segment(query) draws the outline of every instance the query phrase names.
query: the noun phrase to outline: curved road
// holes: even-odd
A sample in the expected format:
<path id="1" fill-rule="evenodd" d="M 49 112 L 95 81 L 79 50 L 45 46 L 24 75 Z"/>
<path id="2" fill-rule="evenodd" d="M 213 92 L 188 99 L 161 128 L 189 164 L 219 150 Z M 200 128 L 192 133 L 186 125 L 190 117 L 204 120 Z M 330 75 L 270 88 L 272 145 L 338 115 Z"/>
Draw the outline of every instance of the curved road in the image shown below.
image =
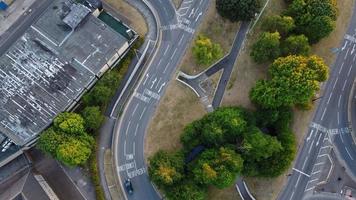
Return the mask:
<path id="1" fill-rule="evenodd" d="M 286 186 L 279 196 L 279 200 L 300 200 L 307 194 L 312 194 L 315 187 L 320 181 L 318 179 L 318 173 L 320 173 L 327 157 L 328 149 L 334 149 L 338 158 L 338 162 L 345 167 L 349 175 L 355 180 L 356 174 L 356 148 L 351 136 L 350 123 L 348 117 L 348 109 L 349 97 L 356 73 L 356 37 L 356 4 L 350 26 L 342 42 L 335 64 L 331 71 L 329 80 L 326 84 L 324 94 L 320 101 L 312 122 L 310 124 L 309 130 L 303 146 L 300 150 L 291 175 Z"/>
<path id="2" fill-rule="evenodd" d="M 173 74 L 194 34 L 195 30 L 208 6 L 210 0 L 184 0 L 177 12 L 170 1 L 164 0 L 149 0 L 149 2 L 155 10 L 158 15 L 161 32 L 161 39 L 159 48 L 156 54 L 148 65 L 132 96 L 128 102 L 122 115 L 119 124 L 114 131 L 115 138 L 114 159 L 116 160 L 117 172 L 120 176 L 121 182 L 130 177 L 135 191 L 132 195 L 127 195 L 128 199 L 147 200 L 156 199 L 160 199 L 159 195 L 153 187 L 149 179 L 144 158 L 144 143 L 145 133 L 149 123 L 155 111 L 157 104 Z"/>

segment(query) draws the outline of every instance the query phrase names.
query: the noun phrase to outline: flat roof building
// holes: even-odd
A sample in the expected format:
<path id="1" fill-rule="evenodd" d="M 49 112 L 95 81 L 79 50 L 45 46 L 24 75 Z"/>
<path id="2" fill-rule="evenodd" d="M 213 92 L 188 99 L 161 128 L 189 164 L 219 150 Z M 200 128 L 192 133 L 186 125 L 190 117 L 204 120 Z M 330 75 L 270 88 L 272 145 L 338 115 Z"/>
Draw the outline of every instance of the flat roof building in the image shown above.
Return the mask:
<path id="1" fill-rule="evenodd" d="M 0 149 L 5 147 L 4 142 L 12 142 L 19 146 L 23 146 L 36 138 L 45 128 L 49 126 L 58 113 L 68 110 L 76 104 L 85 91 L 89 89 L 103 73 L 116 64 L 128 50 L 132 41 L 119 34 L 98 18 L 91 14 L 91 10 L 83 5 L 70 0 L 54 0 L 38 19 L 0 58 L 0 145 Z"/>

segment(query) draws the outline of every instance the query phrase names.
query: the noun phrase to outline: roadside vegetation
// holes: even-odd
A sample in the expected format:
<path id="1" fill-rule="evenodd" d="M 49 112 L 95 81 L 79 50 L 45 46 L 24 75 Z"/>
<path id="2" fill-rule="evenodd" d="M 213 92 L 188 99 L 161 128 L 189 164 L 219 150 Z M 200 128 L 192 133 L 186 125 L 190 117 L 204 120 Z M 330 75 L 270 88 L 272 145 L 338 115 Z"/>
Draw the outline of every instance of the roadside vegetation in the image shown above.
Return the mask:
<path id="1" fill-rule="evenodd" d="M 65 112 L 58 115 L 54 120 L 52 125 L 41 134 L 36 147 L 46 154 L 51 156 L 69 167 L 81 166 L 89 169 L 90 171 L 92 180 L 96 190 L 96 196 L 98 200 L 103 200 L 105 199 L 100 182 L 100 178 L 98 172 L 96 156 L 97 147 L 96 142 L 98 138 L 100 128 L 104 120 L 104 113 L 110 101 L 118 87 L 122 84 L 122 80 L 126 73 L 130 63 L 135 55 L 134 51 L 140 47 L 143 43 L 143 38 L 139 38 L 124 58 L 114 69 L 105 73 L 92 89 L 83 96 L 79 105 L 73 112 Z"/>
<path id="2" fill-rule="evenodd" d="M 311 46 L 330 34 L 333 29 L 337 14 L 336 3 L 332 0 L 323 1 L 295 0 L 290 2 L 289 8 L 281 15 L 273 15 L 264 20 L 262 28 L 263 32 L 251 49 L 250 55 L 255 62 L 269 65 L 268 72 L 268 79 L 260 79 L 250 91 L 250 98 L 254 105 L 253 111 L 240 107 L 223 107 L 196 120 L 186 125 L 180 139 L 182 145 L 179 150 L 160 150 L 149 158 L 149 174 L 160 189 L 164 191 L 168 199 L 206 199 L 208 192 L 213 187 L 220 189 L 226 188 L 234 184 L 236 177 L 240 175 L 247 177 L 277 177 L 284 173 L 290 166 L 295 156 L 296 150 L 296 139 L 292 130 L 293 110 L 298 109 L 306 110 L 312 108 L 312 100 L 320 88 L 319 84 L 328 78 L 328 67 L 322 58 L 311 54 Z M 217 1 L 216 7 L 221 14 L 230 20 L 244 19 L 239 16 L 229 16 L 228 11 L 222 9 L 221 6 L 229 6 L 225 9 L 231 9 L 231 6 L 238 4 L 238 0 Z M 298 16 L 290 14 L 292 10 L 301 5 L 305 6 L 303 10 L 320 10 L 320 8 L 327 8 L 328 12 L 313 13 L 310 17 L 307 12 L 299 12 Z M 323 30 L 317 37 L 310 37 L 315 29 Z M 318 28 L 309 25 L 319 20 Z M 309 17 L 302 23 L 300 18 L 305 18 Z"/>

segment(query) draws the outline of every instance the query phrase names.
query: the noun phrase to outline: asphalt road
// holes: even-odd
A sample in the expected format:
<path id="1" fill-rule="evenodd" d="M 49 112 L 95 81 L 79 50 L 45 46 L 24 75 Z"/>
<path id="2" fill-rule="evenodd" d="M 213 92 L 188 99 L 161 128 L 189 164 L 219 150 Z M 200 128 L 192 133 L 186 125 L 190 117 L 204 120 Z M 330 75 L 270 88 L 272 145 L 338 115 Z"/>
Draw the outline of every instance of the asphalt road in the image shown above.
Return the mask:
<path id="1" fill-rule="evenodd" d="M 319 104 L 309 128 L 308 133 L 303 145 L 299 151 L 293 170 L 284 189 L 279 195 L 279 199 L 284 200 L 301 200 L 305 194 L 311 194 L 319 180 L 311 178 L 320 173 L 320 168 L 324 163 L 317 161 L 322 157 L 328 156 L 322 153 L 327 149 L 332 147 L 336 152 L 339 161 L 346 169 L 351 176 L 355 177 L 356 173 L 356 149 L 350 134 L 350 124 L 348 118 L 348 101 L 355 75 L 356 43 L 356 12 L 354 12 L 351 23 L 344 40 L 342 41 L 336 61 L 331 71 L 329 79 L 325 86 L 325 90 L 322 98 L 318 100 Z M 329 140 L 332 146 L 326 144 Z"/>
<path id="2" fill-rule="evenodd" d="M 209 4 L 209 0 L 199 0 L 193 1 L 189 0 L 185 0 L 177 12 L 170 1 L 164 0 L 150 0 L 149 2 L 155 9 L 159 19 L 161 27 L 162 35 L 159 49 L 147 67 L 132 96 L 126 106 L 121 116 L 121 121 L 115 131 L 117 135 L 115 143 L 114 154 L 117 158 L 117 168 L 122 183 L 125 179 L 130 178 L 132 182 L 134 190 L 134 195 L 127 195 L 129 199 L 144 199 L 148 200 L 155 199 L 161 199 L 153 187 L 149 179 L 144 158 L 144 140 L 147 127 L 155 111 L 159 101 L 164 92 L 166 87 L 185 52 L 188 45 L 192 39 L 194 32 Z"/>
<path id="3" fill-rule="evenodd" d="M 24 34 L 24 33 L 43 12 L 50 4 L 53 1 L 49 0 L 36 0 L 16 21 L 11 27 L 0 36 L 0 55 L 1 55 L 6 52 L 11 45 L 19 38 Z M 28 11 L 31 9 L 31 12 Z"/>

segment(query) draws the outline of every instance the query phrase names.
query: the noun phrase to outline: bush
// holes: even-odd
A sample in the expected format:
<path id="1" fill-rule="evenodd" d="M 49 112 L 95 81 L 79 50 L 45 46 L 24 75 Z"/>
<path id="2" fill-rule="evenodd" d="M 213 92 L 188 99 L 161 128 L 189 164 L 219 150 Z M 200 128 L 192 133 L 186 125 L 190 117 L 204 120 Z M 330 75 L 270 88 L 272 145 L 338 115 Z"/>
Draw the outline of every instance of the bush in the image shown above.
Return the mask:
<path id="1" fill-rule="evenodd" d="M 255 14 L 259 12 L 260 6 L 260 1 L 258 0 L 217 0 L 216 3 L 216 7 L 218 12 L 221 16 L 230 20 L 231 21 L 248 21 L 254 18 Z"/>
<path id="2" fill-rule="evenodd" d="M 253 44 L 251 54 L 250 54 L 255 62 L 260 63 L 266 62 L 267 61 L 271 61 L 280 56 L 280 38 L 281 38 L 278 32 L 271 33 L 267 32 L 263 32 L 255 43 Z"/>
<path id="3" fill-rule="evenodd" d="M 273 15 L 268 17 L 267 17 L 263 24 L 262 25 L 262 29 L 269 32 L 279 32 L 282 36 L 286 36 L 286 35 L 294 30 L 295 26 L 295 24 L 293 18 L 288 16 Z"/>
<path id="4" fill-rule="evenodd" d="M 219 44 L 216 44 L 212 43 L 210 39 L 204 36 L 201 35 L 200 34 L 195 42 L 193 49 L 193 53 L 197 63 L 201 65 L 208 65 L 212 63 L 223 56 L 223 52 Z"/>
<path id="5" fill-rule="evenodd" d="M 104 117 L 101 113 L 100 108 L 97 106 L 93 107 L 86 107 L 82 112 L 83 117 L 85 122 L 85 128 L 93 133 L 94 133 L 100 128 L 102 123 L 104 119 Z"/>

